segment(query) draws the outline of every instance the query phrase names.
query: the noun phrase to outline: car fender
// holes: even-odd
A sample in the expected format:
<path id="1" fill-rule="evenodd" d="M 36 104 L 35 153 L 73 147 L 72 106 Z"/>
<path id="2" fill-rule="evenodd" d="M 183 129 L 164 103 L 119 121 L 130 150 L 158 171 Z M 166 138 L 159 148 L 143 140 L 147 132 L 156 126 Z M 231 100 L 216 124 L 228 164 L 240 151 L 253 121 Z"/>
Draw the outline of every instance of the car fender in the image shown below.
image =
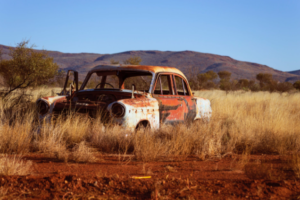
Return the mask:
<path id="1" fill-rule="evenodd" d="M 37 105 L 39 101 L 42 101 L 46 103 L 47 105 L 48 103 L 49 108 L 48 112 L 44 114 L 43 115 L 39 114 L 39 119 L 42 120 L 51 120 L 51 116 L 54 108 L 55 107 L 55 103 L 59 101 L 65 100 L 67 95 L 62 95 L 58 96 L 52 96 L 40 98 L 36 101 L 36 103 Z"/>
<path id="2" fill-rule="evenodd" d="M 144 121 L 148 121 L 151 128 L 155 130 L 159 128 L 160 124 L 159 114 L 159 110 L 158 101 L 154 98 L 137 98 L 135 99 L 125 99 L 114 102 L 110 104 L 107 108 L 114 123 L 120 124 L 121 125 L 131 130 L 135 129 L 139 122 Z M 114 118 L 112 113 L 111 112 L 112 105 L 116 103 L 118 103 L 125 107 L 125 113 L 123 117 L 119 118 Z"/>
<path id="3" fill-rule="evenodd" d="M 211 104 L 210 100 L 204 98 L 198 97 L 194 97 L 194 98 L 196 101 L 196 115 L 195 120 L 198 119 L 203 119 L 209 121 L 211 117 L 212 113 Z"/>

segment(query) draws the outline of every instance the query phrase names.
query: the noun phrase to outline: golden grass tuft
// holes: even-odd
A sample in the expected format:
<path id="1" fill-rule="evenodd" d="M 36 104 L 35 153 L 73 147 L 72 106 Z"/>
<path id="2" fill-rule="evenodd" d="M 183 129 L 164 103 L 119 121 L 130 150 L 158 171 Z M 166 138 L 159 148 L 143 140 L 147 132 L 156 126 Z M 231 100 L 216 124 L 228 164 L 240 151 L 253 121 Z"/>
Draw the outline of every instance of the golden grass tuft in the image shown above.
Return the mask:
<path id="1" fill-rule="evenodd" d="M 29 174 L 32 163 L 31 161 L 23 161 L 21 157 L 16 155 L 13 156 L 5 155 L 0 158 L 0 175 L 25 175 Z"/>
<path id="2" fill-rule="evenodd" d="M 0 144 L 0 153 L 18 153 L 18 154 L 22 153 L 26 153 L 30 151 L 32 137 L 33 135 L 33 124 L 29 122 L 25 123 L 27 122 L 22 123 L 18 122 L 10 126 L 8 123 L 3 124 L 0 128 L 0 139 L 1 137 Z"/>
<path id="3" fill-rule="evenodd" d="M 87 144 L 83 141 L 73 147 L 73 150 L 70 157 L 71 157 L 72 161 L 77 162 L 81 162 L 85 163 L 89 162 L 93 162 L 97 161 L 96 157 L 93 154 L 93 149 L 87 146 Z"/>

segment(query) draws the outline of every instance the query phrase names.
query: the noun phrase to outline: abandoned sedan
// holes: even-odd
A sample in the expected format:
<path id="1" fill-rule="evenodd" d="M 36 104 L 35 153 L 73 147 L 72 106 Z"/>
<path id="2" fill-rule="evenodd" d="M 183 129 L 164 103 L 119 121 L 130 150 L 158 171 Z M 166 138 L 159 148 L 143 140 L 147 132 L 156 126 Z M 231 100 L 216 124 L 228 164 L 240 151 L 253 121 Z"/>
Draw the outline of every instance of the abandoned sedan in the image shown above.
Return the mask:
<path id="1" fill-rule="evenodd" d="M 111 123 L 118 124 L 124 127 L 133 130 L 140 126 L 149 127 L 153 129 L 158 129 L 162 123 L 173 124 L 200 119 L 210 120 L 211 114 L 211 108 L 210 101 L 206 99 L 198 97 L 194 97 L 187 80 L 183 73 L 178 69 L 171 67 L 151 66 L 129 65 L 101 65 L 93 68 L 87 75 L 79 90 L 78 87 L 78 72 L 70 70 L 68 71 L 64 88 L 59 96 L 39 98 L 37 101 L 40 119 L 51 119 L 52 116 L 63 113 L 70 110 L 74 110 L 79 113 L 84 113 L 94 118 L 100 115 L 103 124 Z M 70 83 L 71 74 L 74 80 Z"/>

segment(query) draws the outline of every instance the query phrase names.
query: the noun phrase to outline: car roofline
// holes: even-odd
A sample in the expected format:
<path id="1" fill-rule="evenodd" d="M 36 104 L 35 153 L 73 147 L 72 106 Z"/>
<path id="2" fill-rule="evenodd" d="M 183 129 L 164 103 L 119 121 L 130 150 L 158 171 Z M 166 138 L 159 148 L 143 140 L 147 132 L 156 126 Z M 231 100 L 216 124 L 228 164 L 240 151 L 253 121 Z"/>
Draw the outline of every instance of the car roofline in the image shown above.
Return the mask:
<path id="1" fill-rule="evenodd" d="M 145 71 L 152 72 L 152 74 L 155 74 L 165 72 L 180 74 L 182 76 L 186 78 L 184 74 L 178 69 L 173 67 L 163 66 L 158 66 L 140 65 L 124 65 L 120 64 L 118 65 L 99 65 L 90 70 L 89 73 L 91 73 L 99 71 L 105 71 L 124 70 L 130 70 L 135 71 L 133 70 L 140 71 Z"/>

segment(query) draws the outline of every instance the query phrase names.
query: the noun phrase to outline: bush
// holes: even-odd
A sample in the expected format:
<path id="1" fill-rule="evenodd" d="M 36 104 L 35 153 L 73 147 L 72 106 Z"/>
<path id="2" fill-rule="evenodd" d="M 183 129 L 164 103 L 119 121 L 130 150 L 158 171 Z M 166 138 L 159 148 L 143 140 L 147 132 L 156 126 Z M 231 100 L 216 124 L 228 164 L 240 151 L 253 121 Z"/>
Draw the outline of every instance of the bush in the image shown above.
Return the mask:
<path id="1" fill-rule="evenodd" d="M 221 90 L 223 90 L 227 91 L 231 90 L 231 82 L 229 80 L 225 79 L 221 79 L 220 84 L 219 86 Z"/>
<path id="2" fill-rule="evenodd" d="M 240 88 L 248 88 L 249 86 L 249 80 L 245 79 L 240 79 L 238 82 L 239 89 Z"/>
<path id="3" fill-rule="evenodd" d="M 260 90 L 267 91 L 268 91 L 272 92 L 277 90 L 277 83 L 273 78 L 272 74 L 266 73 L 260 73 L 256 75 L 256 79 L 259 81 L 260 86 Z"/>
<path id="4" fill-rule="evenodd" d="M 197 76 L 198 84 L 197 84 L 199 89 L 208 89 L 215 88 L 216 86 L 214 82 L 212 81 L 217 78 L 217 74 L 215 72 L 211 71 L 207 71 L 206 73 L 198 74 Z"/>
<path id="5" fill-rule="evenodd" d="M 15 90 L 27 88 L 27 87 L 40 85 L 45 83 L 56 75 L 59 66 L 55 63 L 53 63 L 53 58 L 49 57 L 45 52 L 37 51 L 33 50 L 33 47 L 27 47 L 29 41 L 24 41 L 19 43 L 16 48 L 11 48 L 10 51 L 11 60 L 0 60 L 0 73 L 4 80 L 4 84 L 8 87 L 3 96 L 5 97 Z"/>
<path id="6" fill-rule="evenodd" d="M 276 90 L 280 92 L 288 92 L 292 90 L 293 88 L 293 84 L 289 82 L 281 82 L 277 84 L 277 86 Z"/>
<path id="7" fill-rule="evenodd" d="M 298 90 L 300 90 L 300 81 L 299 80 L 297 81 L 293 84 L 293 87 L 297 89 Z"/>
<path id="8" fill-rule="evenodd" d="M 122 62 L 125 64 L 130 65 L 139 65 L 142 61 L 141 57 L 137 56 L 133 56 L 135 57 L 130 57 Z"/>
<path id="9" fill-rule="evenodd" d="M 221 71 L 217 73 L 219 74 L 218 75 L 221 80 L 224 79 L 224 80 L 228 80 L 229 82 L 231 75 L 231 73 L 227 71 Z"/>

